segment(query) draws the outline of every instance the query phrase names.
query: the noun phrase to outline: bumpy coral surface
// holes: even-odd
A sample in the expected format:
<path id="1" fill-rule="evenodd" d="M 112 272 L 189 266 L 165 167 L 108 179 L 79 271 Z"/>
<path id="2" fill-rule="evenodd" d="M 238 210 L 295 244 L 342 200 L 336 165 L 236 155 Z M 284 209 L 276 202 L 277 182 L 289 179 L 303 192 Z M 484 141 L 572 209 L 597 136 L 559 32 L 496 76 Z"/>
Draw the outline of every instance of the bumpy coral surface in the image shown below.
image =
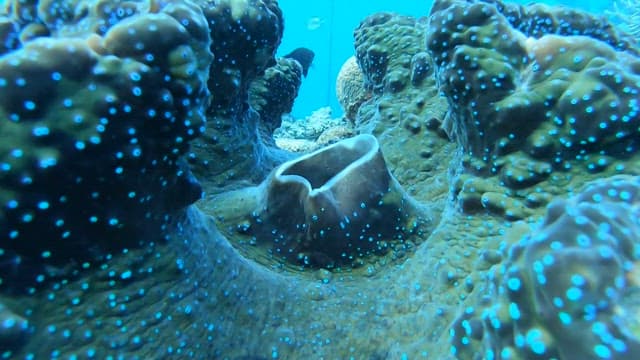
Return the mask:
<path id="1" fill-rule="evenodd" d="M 204 13 L 208 20 L 212 38 L 212 52 L 217 55 L 209 80 L 209 88 L 218 95 L 214 97 L 212 104 L 212 111 L 216 112 L 227 113 L 234 111 L 244 111 L 247 104 L 247 91 L 251 81 L 264 72 L 266 68 L 275 64 L 274 54 L 280 42 L 284 28 L 283 17 L 276 0 L 215 0 L 213 1 L 202 1 Z"/>
<path id="2" fill-rule="evenodd" d="M 635 49 L 607 23 L 581 12 L 538 6 L 523 7 L 495 1 L 436 1 L 431 19 L 418 19 L 387 13 L 371 15 L 355 31 L 355 50 L 371 97 L 359 106 L 352 131 L 376 136 L 392 176 L 430 222 L 409 237 L 400 227 L 414 224 L 410 215 L 390 230 L 403 236 L 354 249 L 348 238 L 355 232 L 374 234 L 403 207 L 399 202 L 365 203 L 366 212 L 355 202 L 333 222 L 311 226 L 299 215 L 302 198 L 274 190 L 282 216 L 268 217 L 255 187 L 278 162 L 289 158 L 267 143 L 261 115 L 248 103 L 248 85 L 275 63 L 273 53 L 281 35 L 282 16 L 275 1 L 240 0 L 212 1 L 51 1 L 7 1 L 7 13 L 0 20 L 0 63 L 4 66 L 0 114 L 0 184 L 4 222 L 27 230 L 0 242 L 0 357 L 22 359 L 317 359 L 549 359 L 635 358 L 639 356 L 638 185 L 637 133 L 626 131 L 637 125 L 633 95 L 636 85 Z M 332 147 L 344 150 L 308 171 L 296 160 L 286 173 L 300 183 L 333 182 L 326 169 L 350 168 L 345 147 Z M 504 108 L 534 123 L 493 128 L 489 109 L 513 96 L 531 104 Z M 186 153 L 208 195 L 185 210 L 178 211 L 198 195 L 183 158 Z M 513 91 L 489 93 L 481 85 L 502 70 Z M 314 262 L 310 252 L 355 258 L 347 262 Z M 370 189 L 360 186 L 333 198 L 365 197 Z M 289 262 L 289 244 L 301 244 L 307 252 Z M 546 136 L 548 147 L 532 147 L 535 131 Z M 434 48 L 432 37 L 458 42 L 452 50 L 443 43 Z M 385 172 L 376 170 L 356 178 L 373 180 Z M 42 236 L 26 243 L 26 234 L 41 229 Z M 606 127 L 594 126 L 590 105 Z M 480 67 L 470 70 L 456 51 Z M 320 125 L 307 132 L 319 143 Z M 497 148 L 485 142 L 487 136 L 501 141 Z M 547 112 L 566 122 L 546 121 Z M 81 234 L 97 235 L 74 244 Z M 499 133 L 523 135 L 502 140 Z M 458 82 L 443 82 L 445 72 Z M 27 293 L 10 291 L 27 285 Z M 164 232 L 144 230 L 163 226 Z"/>
<path id="3" fill-rule="evenodd" d="M 437 1 L 432 10 L 428 46 L 434 56 L 441 88 L 447 96 L 453 111 L 449 126 L 451 134 L 474 156 L 488 162 L 499 156 L 521 150 L 534 158 L 543 159 L 560 168 L 564 161 L 582 153 L 601 153 L 613 156 L 625 156 L 634 151 L 640 120 L 637 100 L 640 63 L 629 40 L 618 33 L 606 21 L 578 11 L 549 8 L 541 5 L 521 7 L 490 1 L 448 1 Z"/>
<path id="4" fill-rule="evenodd" d="M 3 275 L 3 286 L 13 275 L 23 280 L 22 286 L 32 286 L 56 271 L 44 271 L 43 265 L 54 265 L 60 268 L 103 257 L 105 252 L 138 245 L 134 236 L 145 233 L 154 239 L 171 212 L 199 199 L 201 190 L 181 161 L 191 141 L 204 131 L 204 112 L 209 93 L 206 84 L 212 58 L 208 50 L 210 40 L 202 11 L 190 1 L 155 9 L 137 8 L 121 21 L 112 24 L 103 35 L 92 33 L 82 38 L 38 37 L 0 58 L 0 128 L 3 138 L 0 148 L 0 219 Z M 56 16 L 55 26 L 63 27 L 62 18 Z M 47 24 L 47 20 L 37 17 L 31 21 Z M 20 267 L 35 264 L 35 269 Z"/>
<path id="5" fill-rule="evenodd" d="M 387 160 L 392 171 L 401 183 L 409 182 L 414 185 L 406 189 L 421 200 L 443 195 L 418 190 L 430 184 L 440 183 L 447 167 L 453 155 L 453 146 L 442 129 L 441 125 L 447 109 L 446 101 L 439 95 L 434 76 L 433 60 L 427 52 L 425 39 L 427 27 L 426 20 L 386 12 L 371 15 L 361 21 L 360 25 L 354 30 L 354 44 L 356 51 L 356 59 L 364 79 L 364 87 L 370 94 L 367 100 L 359 105 L 355 119 L 355 126 L 358 132 L 372 133 L 380 138 L 381 147 L 387 156 Z"/>
<path id="6" fill-rule="evenodd" d="M 598 173 L 625 173 L 635 161 L 626 161 L 636 156 L 640 118 L 637 98 L 640 75 L 640 62 L 632 40 L 602 18 L 577 10 L 536 4 L 525 6 L 493 1 L 446 1 L 434 2 L 429 23 L 427 46 L 434 59 L 439 86 L 449 102 L 450 110 L 443 126 L 449 135 L 458 142 L 465 152 L 464 167 L 467 173 L 496 182 L 492 185 L 476 187 L 482 180 L 465 179 L 456 186 L 461 205 L 468 211 L 485 210 L 513 219 L 524 219 L 532 210 L 546 204 L 551 197 L 545 187 L 534 188 L 547 180 L 554 182 L 583 172 Z"/>
<path id="7" fill-rule="evenodd" d="M 363 73 L 358 66 L 356 57 L 354 55 L 345 61 L 340 70 L 336 82 L 336 95 L 347 119 L 354 123 L 359 108 L 362 103 L 370 97 L 370 94 L 365 90 Z"/>
<path id="8" fill-rule="evenodd" d="M 293 59 L 285 58 L 281 58 L 277 60 L 277 64 L 267 69 L 263 75 L 252 82 L 249 89 L 249 105 L 260 114 L 261 123 L 270 136 L 282 123 L 282 116 L 291 112 L 295 100 L 302 81 L 303 69 L 299 62 Z"/>
<path id="9" fill-rule="evenodd" d="M 209 89 L 215 94 L 207 112 L 210 121 L 204 136 L 194 142 L 193 150 L 188 156 L 194 172 L 209 189 L 235 187 L 236 183 L 245 181 L 244 176 L 251 173 L 251 181 L 257 182 L 277 164 L 288 157 L 274 148 L 271 136 L 276 119 L 262 119 L 260 112 L 269 108 L 263 115 L 274 116 L 271 111 L 280 111 L 280 104 L 266 102 L 260 105 L 260 100 L 254 99 L 259 107 L 258 112 L 250 106 L 249 88 L 254 80 L 265 78 L 267 69 L 277 66 L 269 72 L 279 69 L 274 55 L 283 35 L 283 15 L 275 0 L 217 0 L 213 1 L 201 1 L 211 31 L 212 41 L 211 50 L 216 57 L 212 65 L 208 82 Z M 286 73 L 274 74 L 277 79 L 280 75 L 291 76 L 288 69 Z M 287 102 L 292 100 L 287 93 Z M 286 81 L 296 81 L 291 78 Z"/>
<path id="10" fill-rule="evenodd" d="M 628 359 L 640 356 L 640 335 L 638 328 L 637 307 L 625 305 L 637 301 L 636 289 L 639 285 L 637 274 L 640 257 L 640 177 L 620 176 L 591 183 L 582 193 L 567 200 L 557 200 L 550 205 L 541 227 L 511 248 L 508 262 L 495 274 L 503 280 L 488 288 L 498 300 L 490 306 L 466 309 L 451 331 L 453 343 L 452 353 L 460 358 L 469 359 L 478 357 L 536 359 L 549 358 L 572 359 Z"/>

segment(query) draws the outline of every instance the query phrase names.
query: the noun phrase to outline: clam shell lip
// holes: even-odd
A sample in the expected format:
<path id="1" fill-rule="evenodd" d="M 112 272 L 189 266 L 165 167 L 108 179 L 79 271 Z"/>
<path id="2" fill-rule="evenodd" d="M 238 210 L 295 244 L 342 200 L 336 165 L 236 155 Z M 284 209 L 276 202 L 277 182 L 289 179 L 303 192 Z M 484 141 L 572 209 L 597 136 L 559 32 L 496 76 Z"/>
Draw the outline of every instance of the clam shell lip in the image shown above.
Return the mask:
<path id="1" fill-rule="evenodd" d="M 273 174 L 280 182 L 299 182 L 309 190 L 309 197 L 329 190 L 349 173 L 362 166 L 377 156 L 379 152 L 379 145 L 377 140 L 372 134 L 361 134 L 341 141 L 282 164 Z"/>

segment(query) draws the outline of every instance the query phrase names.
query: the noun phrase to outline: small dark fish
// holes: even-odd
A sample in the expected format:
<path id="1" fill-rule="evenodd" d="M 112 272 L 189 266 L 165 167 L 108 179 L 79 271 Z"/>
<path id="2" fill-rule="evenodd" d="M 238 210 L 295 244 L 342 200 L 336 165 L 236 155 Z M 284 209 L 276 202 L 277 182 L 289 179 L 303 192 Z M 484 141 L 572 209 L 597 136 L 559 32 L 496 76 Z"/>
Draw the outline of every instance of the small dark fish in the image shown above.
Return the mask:
<path id="1" fill-rule="evenodd" d="M 290 58 L 295 60 L 299 62 L 303 69 L 303 74 L 306 78 L 308 70 L 312 63 L 315 55 L 313 51 L 307 48 L 300 47 L 294 50 L 289 54 L 282 56 L 285 58 Z"/>

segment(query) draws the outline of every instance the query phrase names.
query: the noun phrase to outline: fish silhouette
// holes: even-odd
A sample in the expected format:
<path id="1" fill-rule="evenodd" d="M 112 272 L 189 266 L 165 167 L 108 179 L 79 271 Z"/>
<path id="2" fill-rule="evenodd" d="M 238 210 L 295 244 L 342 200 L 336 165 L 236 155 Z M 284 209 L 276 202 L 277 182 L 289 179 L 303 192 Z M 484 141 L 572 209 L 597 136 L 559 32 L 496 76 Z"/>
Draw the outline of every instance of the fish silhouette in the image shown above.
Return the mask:
<path id="1" fill-rule="evenodd" d="M 301 47 L 294 50 L 288 54 L 282 57 L 287 58 L 293 59 L 299 62 L 303 69 L 303 74 L 306 78 L 308 70 L 312 63 L 315 55 L 313 51 L 307 48 Z"/>

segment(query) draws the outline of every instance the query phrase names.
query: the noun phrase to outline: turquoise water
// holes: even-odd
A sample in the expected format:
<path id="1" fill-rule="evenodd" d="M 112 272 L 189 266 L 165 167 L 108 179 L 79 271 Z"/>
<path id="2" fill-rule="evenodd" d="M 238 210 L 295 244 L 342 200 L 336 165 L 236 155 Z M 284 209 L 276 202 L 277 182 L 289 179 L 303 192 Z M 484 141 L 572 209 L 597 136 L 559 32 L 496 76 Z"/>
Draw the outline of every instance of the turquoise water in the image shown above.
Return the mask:
<path id="1" fill-rule="evenodd" d="M 381 11 L 388 11 L 418 17 L 428 14 L 431 2 L 423 0 L 391 1 L 386 0 L 328 1 L 310 1 L 284 0 L 279 3 L 285 15 L 285 32 L 279 53 L 284 54 L 297 47 L 308 47 L 316 53 L 314 64 L 308 76 L 304 81 L 294 107 L 293 115 L 298 118 L 304 117 L 320 107 L 330 106 L 335 117 L 342 116 L 342 111 L 335 95 L 335 80 L 340 69 L 345 60 L 354 55 L 353 38 L 353 32 L 363 18 L 370 14 Z M 310 28 L 308 24 L 316 19 L 320 20 L 320 26 Z"/>

